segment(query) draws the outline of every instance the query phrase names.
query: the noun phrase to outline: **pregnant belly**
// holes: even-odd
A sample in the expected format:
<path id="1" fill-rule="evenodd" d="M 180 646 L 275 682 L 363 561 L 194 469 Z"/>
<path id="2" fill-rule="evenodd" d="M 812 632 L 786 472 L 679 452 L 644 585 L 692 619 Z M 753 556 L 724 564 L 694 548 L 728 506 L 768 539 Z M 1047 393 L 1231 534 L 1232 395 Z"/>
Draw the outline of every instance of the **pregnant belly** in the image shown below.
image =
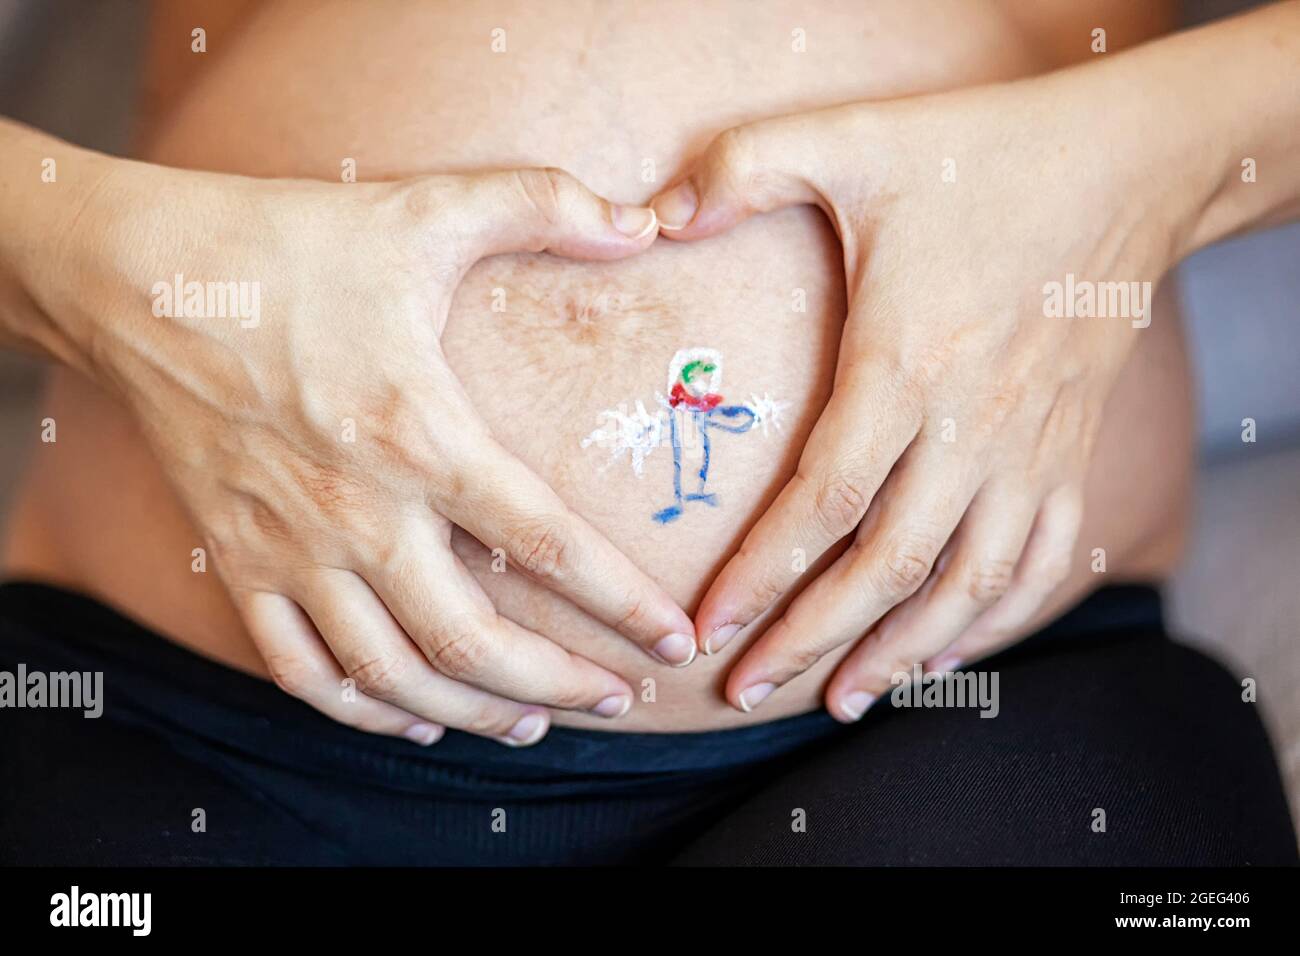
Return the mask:
<path id="1" fill-rule="evenodd" d="M 943 29 L 912 0 L 894 4 L 827 4 L 811 18 L 805 4 L 619 4 L 398 6 L 377 17 L 369 5 L 276 6 L 259 15 L 154 141 L 148 158 L 174 165 L 335 179 L 351 165 L 362 179 L 486 166 L 551 165 L 567 168 L 616 201 L 644 201 L 670 179 L 714 133 L 748 119 L 863 97 L 895 95 L 1025 72 L 1034 66 L 1009 28 L 986 4 L 941 3 Z M 715 240 L 688 246 L 659 242 L 645 255 L 616 264 L 575 263 L 544 256 L 501 256 L 478 264 L 458 291 L 444 341 L 450 361 L 498 438 L 689 609 L 793 470 L 807 434 L 829 395 L 844 304 L 837 242 L 819 212 L 803 208 L 761 218 Z M 188 557 L 197 537 L 122 411 L 65 372 L 58 374 L 50 401 L 60 425 L 60 463 L 40 465 L 40 520 L 48 554 L 27 563 L 101 596 L 199 652 L 256 673 L 263 667 L 212 575 L 191 574 Z M 618 637 L 493 559 L 476 541 L 459 537 L 456 547 L 506 614 L 627 677 L 644 698 L 618 729 L 681 730 L 719 727 L 752 720 L 723 705 L 717 688 L 741 641 L 722 659 L 702 659 L 681 672 L 655 666 Z M 660 405 L 675 354 L 689 348 L 708 349 L 723 404 L 763 412 L 746 431 L 698 430 L 699 416 Z M 659 443 L 635 469 L 605 411 L 637 417 L 641 407 L 664 428 L 679 424 L 684 492 L 698 491 L 705 436 L 710 446 L 705 499 L 686 501 L 674 521 L 654 520 L 655 513 L 676 503 L 672 442 Z M 833 656 L 766 706 L 763 720 L 814 708 Z M 596 720 L 564 714 L 556 722 L 595 725 Z M 797 52 L 799 30 L 811 52 Z"/>
<path id="2" fill-rule="evenodd" d="M 838 244 L 820 215 L 801 209 L 749 224 L 720 242 L 691 247 L 663 242 L 638 259 L 615 264 L 565 264 L 546 257 L 504 257 L 481 263 L 461 288 L 444 341 L 449 359 L 496 434 L 593 525 L 668 589 L 683 606 L 691 610 L 750 525 L 793 473 L 806 437 L 829 396 L 844 305 L 837 272 Z M 503 612 L 622 674 L 648 698 L 630 716 L 639 726 L 658 729 L 716 726 L 740 719 L 716 693 L 724 661 L 703 658 L 680 672 L 656 666 L 614 634 L 500 563 L 466 537 L 456 546 Z M 704 363 L 692 383 L 708 396 L 697 409 L 673 396 L 674 371 L 692 361 Z M 795 711 L 816 707 L 816 677 L 807 691 L 784 704 Z M 502 311 L 491 311 L 494 293 Z"/>

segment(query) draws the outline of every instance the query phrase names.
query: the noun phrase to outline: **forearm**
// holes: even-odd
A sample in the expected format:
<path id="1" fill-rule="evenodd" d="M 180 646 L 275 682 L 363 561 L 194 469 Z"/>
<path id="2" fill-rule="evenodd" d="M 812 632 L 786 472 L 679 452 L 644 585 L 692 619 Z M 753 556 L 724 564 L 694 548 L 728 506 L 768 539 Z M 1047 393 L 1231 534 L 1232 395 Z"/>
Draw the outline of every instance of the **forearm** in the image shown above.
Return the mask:
<path id="1" fill-rule="evenodd" d="M 1241 16 L 1169 37 L 1052 78 L 1053 82 L 1081 81 L 1103 131 L 1099 142 L 1110 143 L 1115 152 L 1102 161 L 1129 163 L 1137 157 L 1142 189 L 1152 214 L 1162 218 L 1169 231 L 1169 266 L 1203 246 L 1242 231 L 1300 216 L 1300 0 L 1287 0 Z"/>
<path id="2" fill-rule="evenodd" d="M 195 327 L 182 313 L 160 323 L 156 313 L 158 283 L 170 285 L 175 274 L 225 283 L 234 276 L 258 278 L 263 270 L 247 265 L 249 223 L 260 223 L 258 180 L 178 169 L 112 157 L 84 149 L 0 118 L 0 347 L 31 352 L 74 368 L 113 391 L 129 387 L 129 380 L 153 361 L 176 366 L 193 343 L 167 331 Z M 214 340 L 233 335 L 231 323 L 199 321 L 206 336 Z M 286 195 L 303 184 L 280 183 L 276 188 Z"/>
<path id="3" fill-rule="evenodd" d="M 80 148 L 5 119 L 0 119 L 0 347 L 21 349 L 79 367 L 86 366 L 85 347 L 60 303 L 86 270 L 78 220 L 113 171 L 118 160 Z"/>

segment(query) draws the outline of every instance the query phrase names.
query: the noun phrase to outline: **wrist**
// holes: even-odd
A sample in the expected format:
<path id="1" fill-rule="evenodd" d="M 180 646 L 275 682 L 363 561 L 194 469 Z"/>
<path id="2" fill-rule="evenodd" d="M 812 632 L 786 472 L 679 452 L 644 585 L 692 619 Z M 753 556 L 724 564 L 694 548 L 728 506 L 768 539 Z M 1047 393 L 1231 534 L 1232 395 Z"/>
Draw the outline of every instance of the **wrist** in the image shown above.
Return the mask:
<path id="1" fill-rule="evenodd" d="M 1300 2 L 1293 1 L 1175 35 L 1050 76 L 1044 81 L 1070 87 L 1070 109 L 1085 117 L 1084 130 L 1097 144 L 1103 160 L 1126 178 L 1120 185 L 1165 249 L 1165 269 L 1208 244 L 1250 227 L 1298 213 L 1300 169 L 1293 161 L 1300 145 L 1300 27 Z"/>
<path id="2" fill-rule="evenodd" d="M 70 348 L 48 308 L 49 295 L 59 287 L 59 273 L 71 271 L 63 261 L 70 234 L 67 224 L 78 197 L 85 193 L 86 179 L 99 173 L 87 173 L 87 163 L 99 165 L 95 155 L 17 124 L 0 120 L 0 154 L 5 156 L 4 170 L 0 170 L 0 343 L 52 358 L 70 358 Z"/>
<path id="3" fill-rule="evenodd" d="M 74 365 L 82 365 L 81 351 L 63 321 L 70 317 L 63 304 L 68 286 L 78 282 L 85 259 L 77 249 L 78 222 L 81 210 L 98 189 L 99 182 L 111 172 L 113 159 L 73 146 L 16 124 L 0 120 L 0 144 L 5 156 L 5 168 L 0 174 L 0 341 Z"/>
<path id="4" fill-rule="evenodd" d="M 1029 81 L 1043 84 L 1052 111 L 1060 120 L 1058 131 L 1063 148 L 1092 161 L 1074 159 L 1076 185 L 1070 186 L 1084 195 L 1107 230 L 1099 251 L 1139 266 L 1143 278 L 1155 282 L 1192 250 L 1205 206 L 1221 187 L 1227 160 L 1223 140 L 1211 134 L 1202 143 L 1196 117 L 1187 115 L 1195 106 L 1177 86 L 1162 57 L 1141 56 L 1136 52 L 1120 54 Z"/>
<path id="5" fill-rule="evenodd" d="M 174 233 L 176 217 L 189 209 L 188 193 L 182 186 L 190 174 L 80 150 L 72 158 L 76 178 L 57 203 L 47 209 L 46 239 L 36 247 L 39 254 L 24 272 L 27 295 L 39 311 L 38 328 L 48 352 L 110 390 L 120 391 L 122 375 L 116 359 L 131 353 L 143 339 L 159 335 L 150 308 L 150 288 L 164 275 L 157 275 L 162 249 L 182 247 Z"/>

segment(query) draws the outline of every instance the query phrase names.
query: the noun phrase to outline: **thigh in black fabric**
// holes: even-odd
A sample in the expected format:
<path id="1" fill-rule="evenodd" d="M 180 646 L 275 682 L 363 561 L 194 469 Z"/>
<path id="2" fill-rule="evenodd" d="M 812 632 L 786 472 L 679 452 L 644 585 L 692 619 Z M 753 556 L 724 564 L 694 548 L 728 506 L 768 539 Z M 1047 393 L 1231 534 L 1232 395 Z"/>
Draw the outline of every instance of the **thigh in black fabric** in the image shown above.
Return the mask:
<path id="1" fill-rule="evenodd" d="M 1215 662 L 1157 633 L 1072 638 L 1016 648 L 978 666 L 999 673 L 1000 713 L 986 720 L 975 709 L 896 709 L 883 699 L 855 730 L 771 780 L 680 854 L 676 862 L 686 865 L 805 864 L 890 865 L 1260 865 L 1296 863 L 1296 841 L 1274 757 L 1254 704 L 1243 702 L 1239 684 Z"/>
<path id="2" fill-rule="evenodd" d="M 104 719 L 85 719 L 79 712 L 62 710 L 9 710 L 0 715 L 0 865 L 326 865 L 341 862 L 335 848 L 288 815 L 186 758 L 148 734 Z"/>
<path id="3" fill-rule="evenodd" d="M 0 709 L 0 862 L 42 864 L 244 864 L 533 865 L 662 863 L 704 829 L 748 789 L 753 774 L 837 730 L 833 720 L 817 713 L 747 728 L 692 735 L 607 733 L 557 727 L 536 747 L 514 749 L 452 730 L 432 748 L 359 732 L 334 722 L 270 685 L 192 654 L 86 597 L 39 584 L 0 584 L 0 671 L 101 675 L 98 719 L 70 709 Z"/>

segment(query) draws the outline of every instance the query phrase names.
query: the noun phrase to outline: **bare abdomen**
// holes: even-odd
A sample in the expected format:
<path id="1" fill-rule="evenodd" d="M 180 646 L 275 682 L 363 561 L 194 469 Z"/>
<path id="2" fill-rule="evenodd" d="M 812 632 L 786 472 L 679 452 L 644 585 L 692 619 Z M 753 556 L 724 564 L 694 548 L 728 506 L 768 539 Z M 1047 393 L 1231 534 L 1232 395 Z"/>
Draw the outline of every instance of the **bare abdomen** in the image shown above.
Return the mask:
<path id="1" fill-rule="evenodd" d="M 547 165 L 564 167 L 616 201 L 643 201 L 668 182 L 715 133 L 746 120 L 858 98 L 885 97 L 1021 74 L 1038 64 L 988 4 L 907 2 L 872 4 L 489 4 L 376 8 L 352 3 L 273 8 L 258 17 L 155 140 L 148 158 L 169 164 L 249 173 L 337 178 L 348 160 L 363 180 L 484 166 Z M 838 244 L 819 212 L 802 208 L 755 220 L 724 237 L 690 246 L 662 242 L 634 261 L 588 265 L 539 256 L 497 257 L 473 269 L 459 292 L 444 341 L 449 358 L 498 438 L 549 481 L 563 498 L 689 607 L 794 469 L 804 438 L 829 394 L 844 307 Z M 261 673 L 260 663 L 213 575 L 191 574 L 188 555 L 198 540 L 122 411 L 68 373 L 58 373 L 50 399 L 60 422 L 58 457 L 40 454 L 14 527 L 10 567 L 54 578 L 107 599 L 186 646 L 235 666 Z M 766 394 L 789 403 L 782 430 L 720 442 L 711 477 L 720 501 L 667 526 L 650 520 L 669 490 L 671 458 L 660 448 L 639 477 L 596 447 L 580 447 L 602 410 L 664 391 L 666 366 L 677 348 L 716 347 L 725 357 L 727 398 Z M 740 647 L 670 672 L 518 575 L 491 573 L 481 547 L 463 538 L 457 545 L 504 612 L 641 684 L 654 677 L 656 703 L 637 706 L 618 729 L 701 730 L 750 720 L 722 704 L 716 685 Z M 1174 331 L 1152 333 L 1134 361 L 1152 366 L 1120 383 L 1128 425 L 1114 415 L 1100 452 L 1113 457 L 1098 473 L 1089 526 L 1133 520 L 1109 507 L 1118 493 L 1150 497 L 1138 538 L 1157 541 L 1177 524 L 1186 453 L 1145 461 L 1130 416 L 1140 407 L 1144 428 L 1185 436 L 1186 417 L 1177 400 L 1186 375 Z M 765 706 L 764 720 L 814 708 L 833 657 Z M 563 714 L 559 722 L 597 723 Z"/>

